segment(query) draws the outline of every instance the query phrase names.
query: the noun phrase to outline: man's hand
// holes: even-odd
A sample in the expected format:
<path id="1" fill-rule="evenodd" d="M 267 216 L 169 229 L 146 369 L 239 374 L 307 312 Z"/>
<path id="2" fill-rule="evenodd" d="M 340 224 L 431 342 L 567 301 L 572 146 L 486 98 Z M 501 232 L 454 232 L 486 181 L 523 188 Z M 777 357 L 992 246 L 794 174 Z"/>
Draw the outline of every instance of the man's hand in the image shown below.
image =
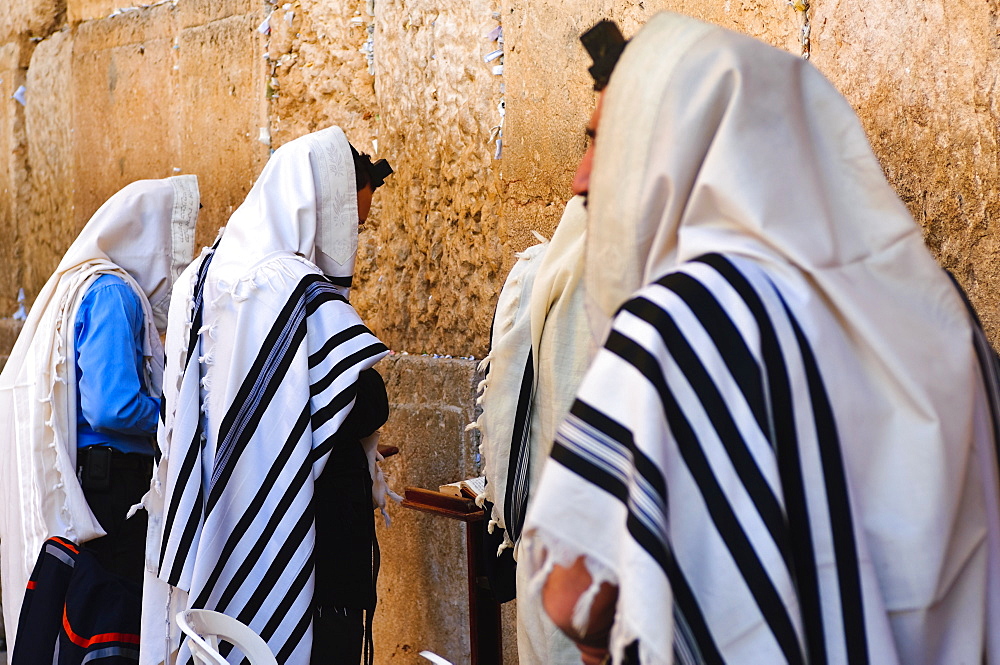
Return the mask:
<path id="1" fill-rule="evenodd" d="M 587 624 L 581 633 L 573 627 L 573 614 L 579 600 L 594 582 L 581 556 L 568 568 L 558 565 L 554 566 L 543 587 L 542 594 L 543 607 L 557 627 L 575 642 L 580 651 L 584 665 L 599 665 L 607 655 L 609 633 L 613 624 L 618 591 L 617 587 L 608 583 L 602 583 L 592 602 Z"/>

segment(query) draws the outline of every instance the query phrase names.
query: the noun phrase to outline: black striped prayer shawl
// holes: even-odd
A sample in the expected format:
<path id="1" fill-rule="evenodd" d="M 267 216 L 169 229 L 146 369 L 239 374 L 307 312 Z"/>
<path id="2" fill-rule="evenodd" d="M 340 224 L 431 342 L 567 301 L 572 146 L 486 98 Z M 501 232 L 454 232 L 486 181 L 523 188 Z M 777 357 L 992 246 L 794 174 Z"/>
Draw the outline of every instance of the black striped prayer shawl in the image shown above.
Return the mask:
<path id="1" fill-rule="evenodd" d="M 353 405 L 357 376 L 387 353 L 386 347 L 372 334 L 335 286 L 296 257 L 275 258 L 256 268 L 250 280 L 255 286 L 234 298 L 235 319 L 211 320 L 213 308 L 203 297 L 212 254 L 191 268 L 189 278 L 197 277 L 190 294 L 190 328 L 185 351 L 166 361 L 183 363 L 181 371 L 167 369 L 167 377 L 177 377 L 176 390 L 165 390 L 164 411 L 169 414 L 159 440 L 164 451 L 157 477 L 163 492 L 162 536 L 153 562 L 161 582 L 187 593 L 185 607 L 213 609 L 235 617 L 263 636 L 279 662 L 304 665 L 310 661 L 314 556 L 334 556 L 330 553 L 314 553 L 313 484 L 324 468 L 335 433 Z M 230 346 L 239 345 L 221 377 L 211 374 L 226 335 Z M 157 648 L 163 643 L 163 636 L 151 636 L 147 642 Z"/>
<path id="2" fill-rule="evenodd" d="M 703 256 L 654 282 L 624 304 L 559 433 L 526 529 L 538 529 L 551 558 L 566 564 L 583 553 L 595 578 L 614 582 L 620 588 L 612 653 L 640 653 L 641 663 L 892 663 L 897 658 L 852 498 L 833 412 L 816 354 L 778 287 L 755 262 L 713 254 Z M 981 354 L 989 359 L 986 380 L 996 385 L 996 366 L 987 344 Z"/>

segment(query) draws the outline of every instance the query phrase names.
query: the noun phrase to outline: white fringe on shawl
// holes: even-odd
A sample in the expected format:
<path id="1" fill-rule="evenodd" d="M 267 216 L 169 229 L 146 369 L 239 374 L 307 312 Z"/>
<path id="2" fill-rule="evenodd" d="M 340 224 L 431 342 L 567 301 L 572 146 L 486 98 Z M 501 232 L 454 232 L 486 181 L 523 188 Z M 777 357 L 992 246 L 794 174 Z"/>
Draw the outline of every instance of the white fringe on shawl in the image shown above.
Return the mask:
<path id="1" fill-rule="evenodd" d="M 487 487 L 482 499 L 494 503 L 490 528 L 497 526 L 505 531 L 502 549 L 514 546 L 505 517 L 508 498 L 518 491 L 510 486 L 511 442 L 516 412 L 529 351 L 532 355 L 533 379 L 530 394 L 530 423 L 524 443 L 528 457 L 520 473 L 521 491 L 527 494 L 548 455 L 556 428 L 568 409 L 592 351 L 593 345 L 583 308 L 582 267 L 587 211 L 580 196 L 568 202 L 552 240 L 531 247 L 520 253 L 499 295 L 494 319 L 490 353 L 479 366 L 489 371 L 481 386 L 482 413 L 475 425 L 481 431 L 481 444 Z"/>

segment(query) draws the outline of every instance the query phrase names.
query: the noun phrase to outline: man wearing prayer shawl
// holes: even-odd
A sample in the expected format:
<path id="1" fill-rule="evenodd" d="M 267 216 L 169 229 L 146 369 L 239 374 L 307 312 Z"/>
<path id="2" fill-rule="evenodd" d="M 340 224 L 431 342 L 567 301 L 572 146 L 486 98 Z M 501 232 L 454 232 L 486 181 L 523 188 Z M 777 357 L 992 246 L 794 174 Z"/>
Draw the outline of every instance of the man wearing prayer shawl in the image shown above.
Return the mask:
<path id="1" fill-rule="evenodd" d="M 994 399 L 995 366 L 977 362 L 976 327 L 959 294 L 923 246 L 921 232 L 886 181 L 851 107 L 809 62 L 723 29 L 667 12 L 653 18 L 624 48 L 594 116 L 595 141 L 578 174 L 578 191 L 589 191 L 586 297 L 595 328 L 605 339 L 558 434 L 525 524 L 535 576 L 550 616 L 577 639 L 588 663 L 609 653 L 613 663 L 902 663 L 908 665 L 1000 662 L 1000 540 Z"/>
<path id="2" fill-rule="evenodd" d="M 136 580 L 136 598 L 142 577 L 145 529 L 140 515 L 125 519 L 131 505 L 139 502 L 149 485 L 163 365 L 163 352 L 158 331 L 165 328 L 171 285 L 191 260 L 200 197 L 195 175 L 133 182 L 109 199 L 87 223 L 37 297 L 0 378 L 0 439 L 4 461 L 0 468 L 0 556 L 5 624 L 9 643 L 18 635 L 18 621 L 26 584 L 46 538 L 58 536 L 83 545 L 111 572 Z M 85 463 L 97 448 L 106 455 L 105 464 L 95 470 Z"/>
<path id="3" fill-rule="evenodd" d="M 383 383 L 371 367 L 389 351 L 366 327 L 348 301 L 357 248 L 359 220 L 366 218 L 373 190 L 387 173 L 359 156 L 358 168 L 342 129 L 333 127 L 287 142 L 273 154 L 242 205 L 235 211 L 214 249 L 206 249 L 181 277 L 172 297 L 166 344 L 164 419 L 156 439 L 162 454 L 146 504 L 150 516 L 140 658 L 143 664 L 187 659 L 174 618 L 179 610 L 202 607 L 235 617 L 264 638 L 280 664 L 360 662 L 363 641 L 371 660 L 370 635 L 378 554 L 371 509 L 373 498 L 384 504 L 385 486 L 375 467 L 377 430 L 388 416 Z"/>
<path id="4" fill-rule="evenodd" d="M 500 293 L 494 318 L 490 353 L 481 365 L 488 370 L 481 397 L 482 413 L 477 421 L 487 482 L 485 498 L 491 508 L 490 532 L 501 529 L 502 544 L 497 555 L 512 547 L 514 559 L 519 559 L 519 540 L 525 514 L 558 426 L 567 413 L 594 348 L 584 308 L 582 280 L 586 214 L 582 196 L 570 199 L 552 239 L 521 252 Z M 515 569 L 518 656 L 521 665 L 574 665 L 580 661 L 577 649 L 548 619 L 537 596 L 530 591 L 521 566 Z"/>

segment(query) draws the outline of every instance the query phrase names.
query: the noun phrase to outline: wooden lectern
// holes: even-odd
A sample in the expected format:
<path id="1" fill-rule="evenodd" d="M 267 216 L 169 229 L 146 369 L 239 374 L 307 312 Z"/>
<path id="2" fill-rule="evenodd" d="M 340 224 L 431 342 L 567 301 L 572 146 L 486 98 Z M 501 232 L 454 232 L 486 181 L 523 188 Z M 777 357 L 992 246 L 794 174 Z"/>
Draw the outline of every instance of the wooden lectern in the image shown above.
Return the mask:
<path id="1" fill-rule="evenodd" d="M 466 523 L 467 567 L 469 603 L 469 617 L 471 660 L 472 665 L 499 665 L 502 661 L 502 645 L 500 615 L 500 608 L 481 569 L 483 558 L 483 538 L 478 523 L 485 519 L 484 511 L 476 505 L 472 499 L 454 496 L 436 491 L 412 487 L 407 487 L 404 492 L 403 506 L 412 509 L 460 521 Z"/>

